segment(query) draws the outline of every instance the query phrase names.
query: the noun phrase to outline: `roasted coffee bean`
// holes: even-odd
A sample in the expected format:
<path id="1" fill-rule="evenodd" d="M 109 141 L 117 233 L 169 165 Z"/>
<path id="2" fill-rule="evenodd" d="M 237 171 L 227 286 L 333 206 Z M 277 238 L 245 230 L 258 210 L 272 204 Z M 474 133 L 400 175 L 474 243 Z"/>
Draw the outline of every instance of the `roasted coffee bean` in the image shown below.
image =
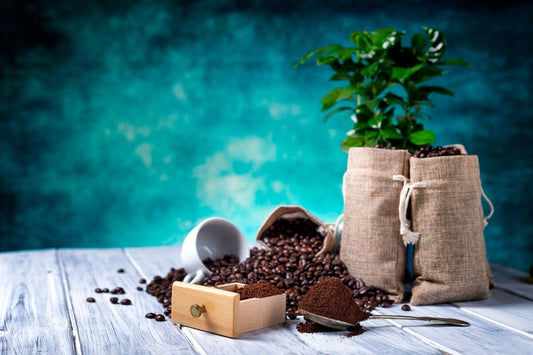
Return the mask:
<path id="1" fill-rule="evenodd" d="M 95 303 L 96 301 L 93 297 L 89 297 L 85 300 L 90 303 Z"/>
<path id="2" fill-rule="evenodd" d="M 400 308 L 404 311 L 410 311 L 411 309 L 409 305 L 407 304 L 405 304 Z"/>
<path id="3" fill-rule="evenodd" d="M 160 314 L 159 314 L 155 316 L 155 320 L 161 322 L 166 320 L 164 315 Z"/>
<path id="4" fill-rule="evenodd" d="M 109 289 L 107 288 L 102 288 L 101 291 L 103 293 L 109 293 Z"/>
<path id="5" fill-rule="evenodd" d="M 293 320 L 297 318 L 297 315 L 295 311 L 294 312 L 294 308 L 292 308 L 287 311 L 287 317 L 292 320 Z"/>
<path id="6" fill-rule="evenodd" d="M 138 291 L 143 291 L 143 288 L 139 286 L 137 288 Z"/>
<path id="7" fill-rule="evenodd" d="M 441 156 L 445 156 L 462 155 L 461 151 L 457 148 L 453 147 L 441 147 L 425 146 L 414 152 L 414 157 L 419 158 L 437 157 Z"/>
<path id="8" fill-rule="evenodd" d="M 126 271 L 122 268 L 121 268 L 116 271 L 119 273 L 123 273 Z"/>
<path id="9" fill-rule="evenodd" d="M 143 278 L 139 280 L 140 285 L 141 284 L 145 284 L 146 283 L 146 279 Z"/>
<path id="10" fill-rule="evenodd" d="M 149 312 L 151 313 L 146 313 L 145 316 L 146 318 L 151 319 L 155 318 L 157 316 L 155 315 L 157 314 L 153 313 Z"/>
<path id="11" fill-rule="evenodd" d="M 112 297 L 111 296 L 110 301 L 112 304 L 117 304 L 118 302 L 118 298 L 116 297 Z"/>
<path id="12" fill-rule="evenodd" d="M 130 305 L 132 304 L 131 300 L 126 298 L 127 299 L 122 299 L 120 302 L 120 304 L 125 305 Z"/>
<path id="13" fill-rule="evenodd" d="M 99 288 L 97 288 L 93 291 L 95 291 L 95 293 L 102 293 L 102 290 Z"/>

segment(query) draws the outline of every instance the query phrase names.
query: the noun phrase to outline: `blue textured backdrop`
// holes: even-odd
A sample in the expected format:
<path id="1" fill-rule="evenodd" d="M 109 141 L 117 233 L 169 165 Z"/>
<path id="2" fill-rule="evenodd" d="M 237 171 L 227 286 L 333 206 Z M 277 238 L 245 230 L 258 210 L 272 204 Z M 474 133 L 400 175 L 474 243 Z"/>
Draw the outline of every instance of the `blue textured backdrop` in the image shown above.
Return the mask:
<path id="1" fill-rule="evenodd" d="M 332 42 L 346 43 L 350 31 L 394 26 L 411 34 L 425 24 L 443 30 L 449 43 L 448 57 L 461 57 L 476 67 L 469 69 L 451 67 L 449 75 L 437 82 L 455 91 L 456 98 L 437 98 L 428 127 L 437 132 L 439 144 L 460 142 L 480 157 L 484 187 L 497 209 L 486 234 L 490 260 L 525 269 L 533 263 L 532 183 L 533 169 L 531 109 L 533 6 L 518 1 L 497 5 L 482 1 L 426 2 L 413 0 L 401 4 L 383 1 L 300 2 L 296 1 L 84 1 L 75 6 L 72 1 L 3 1 L 1 6 L 2 20 L 0 163 L 0 249 L 82 246 L 134 246 L 178 243 L 199 220 L 212 215 L 227 217 L 239 226 L 250 240 L 266 215 L 279 203 L 302 204 L 322 219 L 332 221 L 342 210 L 341 179 L 347 160 L 339 145 L 351 124 L 339 117 L 323 124 L 318 101 L 329 90 L 328 69 L 308 64 L 294 71 L 292 64 L 309 50 Z"/>

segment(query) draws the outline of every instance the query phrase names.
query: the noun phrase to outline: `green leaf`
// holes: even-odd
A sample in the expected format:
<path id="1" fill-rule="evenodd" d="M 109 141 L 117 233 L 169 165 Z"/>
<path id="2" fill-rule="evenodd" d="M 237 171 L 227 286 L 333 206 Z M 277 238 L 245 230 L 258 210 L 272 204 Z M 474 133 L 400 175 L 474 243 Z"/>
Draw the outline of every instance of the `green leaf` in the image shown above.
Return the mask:
<path id="1" fill-rule="evenodd" d="M 422 69 L 423 65 L 424 64 L 419 64 L 409 68 L 397 67 L 393 67 L 392 74 L 393 78 L 395 78 L 399 80 L 402 84 L 405 80 L 418 71 Z"/>
<path id="2" fill-rule="evenodd" d="M 380 136 L 385 138 L 394 139 L 402 139 L 403 137 L 399 130 L 399 129 L 391 127 L 387 127 L 380 132 Z"/>
<path id="3" fill-rule="evenodd" d="M 425 145 L 433 143 L 435 141 L 436 137 L 434 132 L 427 130 L 422 130 L 410 134 L 408 138 L 410 142 L 416 145 Z"/>
<path id="4" fill-rule="evenodd" d="M 378 116 L 371 118 L 368 122 L 369 125 L 373 128 L 378 128 L 380 127 L 380 123 L 384 120 L 385 117 L 382 115 L 378 115 Z"/>
<path id="5" fill-rule="evenodd" d="M 371 129 L 364 131 L 364 138 L 368 140 L 368 139 L 372 139 L 377 137 L 379 135 L 379 131 L 377 130 Z"/>
<path id="6" fill-rule="evenodd" d="M 418 89 L 419 90 L 428 94 L 431 93 L 435 93 L 452 96 L 453 97 L 454 96 L 453 92 L 445 88 L 437 86 L 419 86 Z"/>
<path id="7" fill-rule="evenodd" d="M 396 41 L 398 32 L 393 28 L 384 28 L 371 32 L 372 41 L 375 47 L 382 48 L 383 48 L 383 44 L 387 41 L 388 41 L 392 42 L 387 45 L 388 46 L 393 46 Z"/>
<path id="8" fill-rule="evenodd" d="M 383 101 L 385 101 L 387 105 L 399 105 L 403 107 L 405 105 L 405 101 L 404 100 L 401 96 L 391 93 L 387 93 L 383 99 Z"/>
<path id="9" fill-rule="evenodd" d="M 413 50 L 414 53 L 417 54 L 422 53 L 424 48 L 426 44 L 426 40 L 422 34 L 418 33 L 414 34 L 411 38 L 411 46 Z"/>
<path id="10" fill-rule="evenodd" d="M 359 132 L 368 128 L 369 126 L 369 124 L 365 122 L 362 122 L 358 121 L 354 126 L 353 130 L 354 129 L 357 132 Z"/>
<path id="11" fill-rule="evenodd" d="M 428 36 L 430 45 L 426 53 L 429 62 L 436 63 L 444 54 L 446 50 L 446 44 L 442 32 L 434 28 L 426 27 L 422 27 Z"/>
<path id="12" fill-rule="evenodd" d="M 349 80 L 352 78 L 347 74 L 345 73 L 338 73 L 331 76 L 329 80 L 332 81 Z"/>
<path id="13" fill-rule="evenodd" d="M 379 63 L 377 62 L 375 62 L 368 66 L 367 66 L 361 70 L 361 74 L 362 74 L 367 77 L 372 77 L 376 74 L 379 69 Z"/>
<path id="14" fill-rule="evenodd" d="M 326 111 L 336 104 L 338 101 L 350 99 L 352 95 L 358 92 L 358 89 L 354 87 L 349 87 L 347 88 L 338 88 L 334 89 L 324 96 L 320 102 L 323 104 L 322 111 Z"/>
<path id="15" fill-rule="evenodd" d="M 461 59 L 455 58 L 456 59 L 451 59 L 442 61 L 438 61 L 438 62 L 434 64 L 438 65 L 458 65 L 467 67 L 471 67 L 471 65 Z"/>
<path id="16" fill-rule="evenodd" d="M 357 45 L 360 51 L 364 53 L 369 53 L 372 51 L 373 47 L 372 39 L 370 35 L 366 32 L 361 32 L 356 35 L 355 42 Z"/>
<path id="17" fill-rule="evenodd" d="M 344 151 L 348 151 L 350 147 L 360 147 L 364 146 L 364 140 L 362 137 L 350 136 L 349 135 L 341 144 L 341 146 Z"/>
<path id="18" fill-rule="evenodd" d="M 431 65 L 423 68 L 417 72 L 413 74 L 411 78 L 414 82 L 418 83 L 429 80 L 436 77 L 441 76 L 444 72 L 444 70 L 440 69 L 433 65 Z"/>
<path id="19" fill-rule="evenodd" d="M 353 108 L 347 107 L 339 107 L 341 108 L 337 108 L 329 112 L 323 119 L 324 123 L 326 121 L 333 115 L 340 112 L 350 110 L 350 111 L 354 109 Z"/>
<path id="20" fill-rule="evenodd" d="M 365 105 L 367 104 L 362 104 L 357 107 L 355 111 L 355 114 L 357 122 L 368 122 L 373 116 L 373 112 Z"/>
<path id="21" fill-rule="evenodd" d="M 329 50 L 334 47 L 339 47 L 339 45 L 333 44 L 335 45 L 330 45 L 314 50 L 311 51 L 306 54 L 295 64 L 292 66 L 295 68 L 304 63 L 308 60 L 315 55 L 323 53 Z"/>

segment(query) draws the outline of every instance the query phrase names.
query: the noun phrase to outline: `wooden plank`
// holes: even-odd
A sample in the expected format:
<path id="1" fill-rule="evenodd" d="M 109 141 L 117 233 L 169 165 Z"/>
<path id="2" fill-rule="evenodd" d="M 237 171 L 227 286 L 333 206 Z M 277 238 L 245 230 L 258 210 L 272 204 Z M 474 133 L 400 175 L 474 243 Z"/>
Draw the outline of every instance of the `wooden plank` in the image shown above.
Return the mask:
<path id="1" fill-rule="evenodd" d="M 288 321 L 284 324 L 242 334 L 239 340 L 235 340 L 184 327 L 184 331 L 189 332 L 192 338 L 191 342 L 197 342 L 208 353 L 243 353 L 266 354 L 291 352 L 296 353 L 326 353 L 331 354 L 362 353 L 392 353 L 396 354 L 413 353 L 430 354 L 442 352 L 434 347 L 426 344 L 417 338 L 384 321 L 373 320 L 365 322 L 365 328 L 369 330 L 361 335 L 350 338 L 344 337 L 348 332 L 336 333 L 302 334 L 297 332 L 296 327 L 297 321 Z M 155 275 L 165 275 L 171 267 L 180 267 L 179 256 L 179 247 L 159 247 L 157 248 L 134 248 L 126 250 L 127 255 L 131 256 L 133 263 L 139 267 L 149 280 Z"/>
<path id="2" fill-rule="evenodd" d="M 526 277 L 529 275 L 525 272 L 510 268 L 502 265 L 491 263 L 491 267 L 495 280 L 496 287 L 499 288 L 504 289 L 521 296 L 533 300 L 533 284 L 526 282 Z"/>
<path id="3" fill-rule="evenodd" d="M 64 270 L 68 286 L 68 292 L 78 330 L 82 354 L 88 354 L 115 353 L 119 354 L 142 353 L 195 353 L 191 345 L 178 328 L 170 322 L 157 322 L 152 319 L 147 319 L 143 316 L 148 312 L 161 311 L 160 306 L 152 296 L 136 290 L 140 276 L 129 262 L 122 249 L 105 249 L 95 250 L 87 249 L 69 250 L 59 250 L 59 258 Z M 96 287 L 112 289 L 116 287 L 123 287 L 127 292 L 123 295 L 113 295 L 109 293 L 98 294 L 93 291 Z M 129 298 L 133 304 L 128 306 L 110 303 L 109 297 Z M 87 303 L 86 298 L 90 296 L 96 298 L 96 303 Z M 121 268 L 125 269 L 124 274 L 116 271 Z"/>
<path id="4" fill-rule="evenodd" d="M 505 328 L 533 338 L 533 302 L 525 298 L 511 294 L 503 290 L 497 289 L 492 289 L 492 298 L 485 300 L 478 301 L 458 302 L 454 303 L 455 306 L 466 312 L 471 313 Z"/>
<path id="5" fill-rule="evenodd" d="M 1 277 L 0 296 L 0 353 L 13 353 L 26 354 L 37 353 L 66 354 L 75 352 L 74 338 L 67 308 L 60 270 L 57 260 L 55 250 L 44 250 L 7 253 L 0 253 L 0 273 Z"/>
<path id="6" fill-rule="evenodd" d="M 485 353 L 528 354 L 532 352 L 533 346 L 533 339 L 509 330 L 448 304 L 426 306 L 412 306 L 409 312 L 402 311 L 400 304 L 389 308 L 379 310 L 378 314 L 394 314 L 416 316 L 430 316 L 461 319 L 468 322 L 472 325 L 468 328 L 451 326 L 433 325 L 419 321 L 409 321 L 389 320 L 389 322 L 418 337 L 422 340 L 438 347 L 448 353 L 485 354 Z"/>

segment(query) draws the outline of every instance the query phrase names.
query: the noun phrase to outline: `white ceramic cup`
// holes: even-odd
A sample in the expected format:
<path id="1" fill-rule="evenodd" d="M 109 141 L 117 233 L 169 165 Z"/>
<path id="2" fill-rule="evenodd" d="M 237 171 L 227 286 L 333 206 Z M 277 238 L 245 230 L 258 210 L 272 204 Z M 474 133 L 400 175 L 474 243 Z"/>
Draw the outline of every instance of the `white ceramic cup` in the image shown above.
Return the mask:
<path id="1" fill-rule="evenodd" d="M 203 260 L 210 258 L 213 260 L 221 259 L 226 255 L 234 255 L 238 257 L 240 262 L 249 257 L 250 253 L 247 241 L 242 233 L 234 224 L 227 220 L 219 217 L 213 217 L 204 220 L 189 232 L 183 243 L 181 251 L 181 259 L 187 274 L 183 281 L 190 283 L 199 283 L 206 277 L 211 276 L 211 271 L 204 265 Z"/>

